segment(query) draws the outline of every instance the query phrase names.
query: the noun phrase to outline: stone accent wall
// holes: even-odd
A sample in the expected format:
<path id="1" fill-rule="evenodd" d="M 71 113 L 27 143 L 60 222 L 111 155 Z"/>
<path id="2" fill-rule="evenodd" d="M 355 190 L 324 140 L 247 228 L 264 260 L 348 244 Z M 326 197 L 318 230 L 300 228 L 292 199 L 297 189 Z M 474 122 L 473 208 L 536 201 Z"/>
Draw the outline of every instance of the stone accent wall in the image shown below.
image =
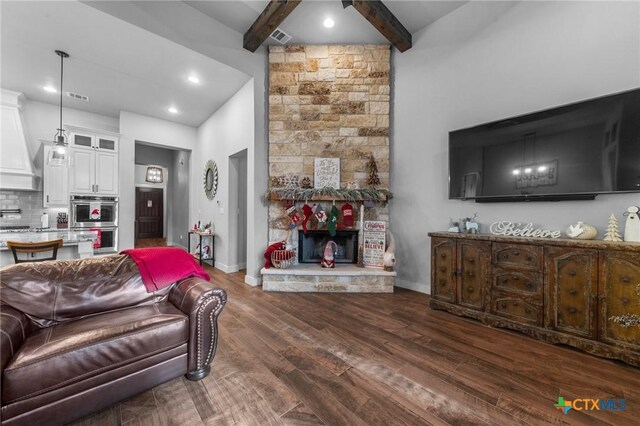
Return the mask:
<path id="1" fill-rule="evenodd" d="M 335 157 L 341 159 L 341 187 L 345 188 L 348 181 L 356 181 L 362 189 L 367 187 L 366 164 L 371 154 L 376 160 L 382 188 L 389 188 L 389 121 L 390 99 L 390 45 L 291 45 L 287 46 L 271 46 L 269 52 L 269 180 L 291 174 L 313 181 L 314 159 L 318 157 Z M 290 222 L 284 214 L 283 202 L 271 202 L 270 207 L 269 237 L 271 241 L 283 238 Z M 378 206 L 366 210 L 366 219 L 388 220 L 387 207 Z M 325 201 L 324 208 L 331 207 Z"/>

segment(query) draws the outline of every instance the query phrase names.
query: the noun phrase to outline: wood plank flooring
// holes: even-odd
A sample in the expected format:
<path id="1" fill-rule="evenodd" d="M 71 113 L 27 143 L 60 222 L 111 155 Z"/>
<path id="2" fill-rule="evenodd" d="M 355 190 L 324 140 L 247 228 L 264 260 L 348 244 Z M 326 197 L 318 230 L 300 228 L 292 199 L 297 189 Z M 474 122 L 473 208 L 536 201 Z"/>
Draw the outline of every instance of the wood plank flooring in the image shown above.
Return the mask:
<path id="1" fill-rule="evenodd" d="M 576 424 L 638 425 L 640 412 L 640 369 L 613 361 L 601 359 L 572 349 L 542 343 L 517 333 L 486 327 L 479 323 L 428 308 L 428 296 L 400 289 L 393 294 L 291 294 L 267 293 L 243 284 L 243 273 L 228 275 L 207 267 L 213 281 L 229 293 L 228 303 L 219 320 L 220 334 L 218 350 L 211 375 L 197 383 L 178 378 L 80 421 L 76 425 L 459 425 L 475 424 L 504 425 Z M 626 398 L 626 411 L 571 411 L 566 415 L 553 408 L 559 395 L 569 400 L 580 398 Z"/>

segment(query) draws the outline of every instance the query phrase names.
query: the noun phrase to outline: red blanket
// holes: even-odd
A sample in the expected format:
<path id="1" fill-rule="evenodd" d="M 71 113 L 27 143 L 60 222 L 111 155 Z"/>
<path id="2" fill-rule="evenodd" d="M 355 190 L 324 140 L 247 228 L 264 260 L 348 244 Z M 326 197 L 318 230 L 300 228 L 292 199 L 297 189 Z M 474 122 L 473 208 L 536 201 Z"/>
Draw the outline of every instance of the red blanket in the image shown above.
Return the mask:
<path id="1" fill-rule="evenodd" d="M 131 249 L 121 251 L 121 253 L 129 255 L 136 263 L 139 269 L 144 284 L 148 292 L 153 292 L 176 282 L 182 279 L 194 276 L 208 281 L 210 277 L 204 269 L 196 263 L 195 259 L 188 253 L 180 248 L 170 247 L 155 247 L 153 248 Z"/>

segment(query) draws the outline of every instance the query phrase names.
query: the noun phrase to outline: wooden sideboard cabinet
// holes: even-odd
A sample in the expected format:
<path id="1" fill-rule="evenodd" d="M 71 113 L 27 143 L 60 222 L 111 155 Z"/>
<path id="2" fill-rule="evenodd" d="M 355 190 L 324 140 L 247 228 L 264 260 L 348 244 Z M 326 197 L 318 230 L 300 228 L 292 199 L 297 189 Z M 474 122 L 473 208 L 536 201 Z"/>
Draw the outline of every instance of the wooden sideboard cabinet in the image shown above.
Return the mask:
<path id="1" fill-rule="evenodd" d="M 640 315 L 640 244 L 560 239 L 501 237 L 492 235 L 443 233 L 431 233 L 431 307 L 480 320 L 488 325 L 513 329 L 548 342 L 570 345 L 596 355 L 621 360 L 640 367 L 640 327 L 625 327 L 613 321 L 612 317 L 628 314 Z"/>

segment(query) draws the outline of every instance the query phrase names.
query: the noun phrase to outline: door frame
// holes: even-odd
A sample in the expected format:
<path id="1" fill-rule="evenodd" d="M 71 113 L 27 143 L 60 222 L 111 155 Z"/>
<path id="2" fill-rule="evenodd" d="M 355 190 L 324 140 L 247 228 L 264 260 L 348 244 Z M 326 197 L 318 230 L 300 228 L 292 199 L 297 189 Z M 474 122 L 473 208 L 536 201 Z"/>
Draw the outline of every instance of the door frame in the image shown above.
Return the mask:
<path id="1" fill-rule="evenodd" d="M 167 239 L 167 226 L 168 228 L 167 219 L 167 189 L 165 185 L 149 184 L 135 184 L 134 191 L 134 243 L 138 238 L 138 225 L 136 209 L 137 201 L 137 188 L 162 189 L 163 205 L 163 238 Z"/>
<path id="2" fill-rule="evenodd" d="M 245 148 L 228 156 L 228 169 L 229 195 L 228 202 L 229 232 L 228 237 L 229 241 L 228 246 L 228 272 L 236 272 L 242 269 L 246 269 L 249 248 L 247 239 L 248 225 L 248 214 L 245 213 L 244 233 L 245 241 L 245 248 L 244 259 L 239 259 L 238 246 L 239 228 L 241 225 L 238 219 L 239 200 L 238 196 L 239 174 L 239 162 L 244 158 L 245 166 L 245 173 L 244 180 L 246 187 L 244 193 L 247 198 L 244 203 L 245 209 L 248 204 L 248 149 Z"/>

